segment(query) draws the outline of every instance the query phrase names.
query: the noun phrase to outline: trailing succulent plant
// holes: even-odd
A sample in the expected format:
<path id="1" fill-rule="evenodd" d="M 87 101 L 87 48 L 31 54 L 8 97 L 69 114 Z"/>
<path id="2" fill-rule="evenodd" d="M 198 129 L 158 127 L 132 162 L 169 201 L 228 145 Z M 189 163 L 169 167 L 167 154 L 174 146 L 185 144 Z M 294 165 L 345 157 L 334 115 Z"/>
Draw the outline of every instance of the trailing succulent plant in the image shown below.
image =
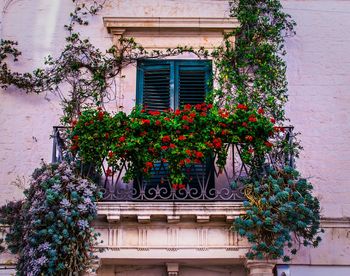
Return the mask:
<path id="1" fill-rule="evenodd" d="M 100 196 L 95 185 L 86 179 L 78 177 L 71 166 L 65 162 L 53 165 L 43 164 L 41 168 L 35 170 L 33 174 L 29 189 L 25 190 L 25 199 L 17 203 L 10 203 L 1 208 L 2 221 L 8 224 L 9 228 L 6 238 L 9 250 L 13 253 L 18 254 L 17 275 L 67 275 L 72 272 L 80 272 L 85 270 L 89 265 L 93 257 L 93 248 L 97 243 L 98 235 L 91 226 L 91 222 L 95 218 L 97 210 L 96 202 Z M 15 206 L 15 211 L 7 212 Z M 15 214 L 17 221 L 13 220 Z"/>
<path id="2" fill-rule="evenodd" d="M 268 169 L 266 175 L 259 179 L 248 181 L 245 185 L 245 195 L 247 199 L 244 203 L 246 214 L 239 217 L 235 220 L 233 228 L 242 236 L 247 238 L 252 245 L 251 249 L 247 254 L 248 259 L 276 259 L 282 257 L 285 262 L 290 260 L 289 254 L 295 255 L 300 245 L 317 247 L 321 239 L 318 233 L 324 231 L 320 229 L 320 207 L 318 199 L 312 195 L 312 185 L 305 179 L 300 177 L 299 173 L 294 169 L 290 167 L 285 167 L 281 169 Z M 289 250 L 285 249 L 286 245 Z"/>

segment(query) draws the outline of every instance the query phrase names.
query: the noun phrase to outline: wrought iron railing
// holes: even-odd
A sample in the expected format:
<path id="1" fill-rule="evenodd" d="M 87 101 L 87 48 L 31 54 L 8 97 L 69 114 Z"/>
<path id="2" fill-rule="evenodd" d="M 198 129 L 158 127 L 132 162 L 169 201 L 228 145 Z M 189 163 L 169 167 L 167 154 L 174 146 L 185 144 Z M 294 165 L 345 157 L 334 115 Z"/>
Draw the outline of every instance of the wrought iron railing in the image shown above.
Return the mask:
<path id="1" fill-rule="evenodd" d="M 81 173 L 87 175 L 96 181 L 102 192 L 104 201 L 241 201 L 244 199 L 242 182 L 250 173 L 250 167 L 242 161 L 241 154 L 241 149 L 239 144 L 226 145 L 227 155 L 227 159 L 226 166 L 220 170 L 216 165 L 216 160 L 217 156 L 214 155 L 208 158 L 206 164 L 197 164 L 187 167 L 184 172 L 186 175 L 186 180 L 183 187 L 174 187 L 167 177 L 167 164 L 163 162 L 157 163 L 152 170 L 152 177 L 147 179 L 140 176 L 130 183 L 124 183 L 123 177 L 128 168 L 126 163 L 122 164 L 121 169 L 117 171 L 109 172 L 106 161 L 98 171 L 92 164 L 87 164 L 81 165 Z M 286 145 L 291 145 L 293 142 L 293 127 L 284 127 L 284 131 L 275 135 L 275 144 L 281 144 L 281 146 L 276 148 L 265 156 L 266 163 L 275 166 L 280 166 L 285 165 L 294 166 L 294 160 L 292 151 L 286 151 Z M 56 125 L 53 129 L 53 145 L 52 162 L 56 163 L 66 159 L 73 161 L 75 158 L 68 152 L 67 128 Z"/>

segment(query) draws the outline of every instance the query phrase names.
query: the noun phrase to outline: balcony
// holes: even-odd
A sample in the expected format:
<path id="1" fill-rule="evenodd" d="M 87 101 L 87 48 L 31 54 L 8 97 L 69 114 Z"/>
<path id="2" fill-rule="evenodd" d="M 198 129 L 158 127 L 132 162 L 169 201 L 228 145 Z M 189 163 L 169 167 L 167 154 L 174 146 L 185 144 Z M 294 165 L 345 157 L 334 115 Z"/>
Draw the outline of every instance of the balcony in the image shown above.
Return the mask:
<path id="1" fill-rule="evenodd" d="M 134 180 L 132 183 L 124 183 L 123 177 L 128 168 L 126 163 L 122 164 L 120 170 L 111 172 L 104 161 L 102 167 L 99 171 L 91 164 L 87 164 L 81 165 L 81 174 L 89 177 L 94 180 L 99 186 L 103 195 L 102 201 L 109 202 L 134 201 L 136 202 L 155 201 L 225 201 L 238 202 L 244 199 L 242 182 L 250 173 L 250 167 L 242 161 L 240 146 L 239 144 L 226 145 L 227 159 L 226 166 L 220 171 L 216 165 L 216 160 L 217 156 L 213 155 L 208 158 L 205 164 L 196 164 L 186 167 L 185 173 L 187 177 L 185 183 L 180 187 L 172 185 L 167 177 L 167 164 L 161 161 L 155 165 L 151 172 L 152 177 L 148 179 L 143 178 L 142 175 Z M 55 126 L 53 129 L 53 144 L 52 163 L 60 162 L 67 159 L 72 161 L 76 159 L 68 152 L 67 127 Z M 293 166 L 294 159 L 292 152 L 281 152 L 282 148 L 277 146 L 274 150 L 268 153 L 265 157 L 265 161 L 274 166 L 286 164 Z M 293 127 L 284 127 L 284 131 L 275 135 L 274 142 L 276 145 L 289 144 L 293 143 Z"/>

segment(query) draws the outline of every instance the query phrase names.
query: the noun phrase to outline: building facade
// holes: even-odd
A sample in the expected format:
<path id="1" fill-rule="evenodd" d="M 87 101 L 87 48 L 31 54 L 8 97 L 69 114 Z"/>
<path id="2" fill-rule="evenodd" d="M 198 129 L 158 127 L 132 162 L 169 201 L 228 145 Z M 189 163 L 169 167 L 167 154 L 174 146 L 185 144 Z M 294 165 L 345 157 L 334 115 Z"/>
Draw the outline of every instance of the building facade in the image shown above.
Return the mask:
<path id="1" fill-rule="evenodd" d="M 350 47 L 349 21 L 350 2 L 340 0 L 326 1 L 302 0 L 283 1 L 284 8 L 298 23 L 296 36 L 286 39 L 289 89 L 289 102 L 287 106 L 287 115 L 300 134 L 304 150 L 297 162 L 298 169 L 313 183 L 322 208 L 322 226 L 325 230 L 322 243 L 315 249 L 302 249 L 289 265 L 277 262 L 275 273 L 295 276 L 300 275 L 350 275 L 350 184 L 350 156 L 350 118 L 348 110 L 350 106 L 350 95 L 347 90 L 350 85 L 350 58 L 346 50 Z M 245 257 L 249 244 L 230 229 L 233 219 L 244 211 L 241 202 L 229 200 L 209 200 L 197 201 L 175 200 L 139 200 L 119 201 L 112 200 L 99 203 L 98 218 L 94 225 L 102 235 L 104 252 L 100 253 L 96 266 L 98 275 L 271 275 L 275 262 L 248 262 Z M 103 10 L 90 20 L 90 25 L 80 30 L 83 35 L 89 37 L 92 43 L 103 50 L 116 43 L 120 37 L 132 37 L 147 49 L 166 49 L 180 45 L 203 46 L 209 50 L 221 44 L 224 33 L 232 31 L 239 23 L 235 18 L 229 18 L 229 2 L 220 0 L 159 0 L 153 1 L 129 0 L 107 1 Z M 1 203 L 22 197 L 22 192 L 13 182 L 17 180 L 26 185 L 31 172 L 39 165 L 41 159 L 51 161 L 52 126 L 59 124 L 61 110 L 59 98 L 53 94 L 39 95 L 25 95 L 14 87 L 1 92 L 0 124 L 1 128 L 0 145 Z M 12 68 L 23 73 L 43 65 L 43 58 L 49 54 L 58 55 L 64 42 L 65 33 L 63 27 L 73 6 L 70 0 L 58 1 L 33 0 L 10 1 L 3 0 L 1 4 L 1 37 L 18 41 L 23 57 Z M 168 79 L 175 79 L 171 97 L 164 99 L 160 106 L 176 107 L 181 100 L 181 91 L 176 85 L 176 81 L 186 69 L 196 67 L 197 79 L 209 74 L 194 55 L 187 54 L 154 64 L 131 64 L 121 72 L 126 77 L 119 80 L 115 93 L 115 99 L 107 104 L 108 110 L 129 112 L 135 105 L 148 100 L 150 104 L 155 104 L 150 95 L 143 87 L 147 87 L 145 74 L 152 71 L 153 66 L 161 66 L 165 71 L 169 67 Z M 3 255 L 0 260 L 0 274 L 9 275 L 15 256 Z M 183 99 L 194 99 L 188 94 L 184 94 Z M 203 87 L 203 96 L 207 88 Z"/>

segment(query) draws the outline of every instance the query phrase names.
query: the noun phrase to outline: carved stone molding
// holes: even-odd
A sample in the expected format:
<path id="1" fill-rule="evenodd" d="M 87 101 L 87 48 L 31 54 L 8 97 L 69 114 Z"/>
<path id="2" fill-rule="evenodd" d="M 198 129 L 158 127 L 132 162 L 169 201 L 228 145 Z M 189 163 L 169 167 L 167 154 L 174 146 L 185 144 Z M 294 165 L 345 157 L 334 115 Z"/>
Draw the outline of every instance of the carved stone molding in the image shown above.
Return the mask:
<path id="1" fill-rule="evenodd" d="M 273 270 L 276 264 L 276 262 L 270 261 L 266 261 L 260 260 L 262 261 L 255 261 L 249 260 L 247 261 L 246 262 L 246 266 L 249 271 L 248 276 L 272 276 L 274 275 Z"/>
<path id="2" fill-rule="evenodd" d="M 103 22 L 109 33 L 122 32 L 140 30 L 148 31 L 155 30 L 160 30 L 162 29 L 167 30 L 171 29 L 182 30 L 183 32 L 188 31 L 194 30 L 217 31 L 227 32 L 231 31 L 239 26 L 239 21 L 235 18 L 206 18 L 176 17 L 104 17 Z"/>
<path id="3" fill-rule="evenodd" d="M 133 37 L 146 48 L 153 49 L 163 49 L 175 47 L 179 45 L 185 45 L 195 47 L 203 46 L 209 49 L 220 45 L 224 34 L 232 31 L 239 26 L 237 18 L 208 18 L 174 17 L 104 17 L 103 22 L 108 31 L 112 36 L 113 42 L 117 47 L 120 37 Z"/>
<path id="4" fill-rule="evenodd" d="M 191 220 L 198 223 L 205 224 L 213 221 L 218 220 L 231 224 L 234 218 L 244 213 L 244 209 L 242 203 L 238 202 L 100 202 L 98 205 L 98 215 L 103 218 L 106 218 L 109 223 L 121 223 L 125 218 L 132 219 L 141 223 L 149 223 L 155 220 L 164 219 L 169 223 L 179 223 L 182 219 Z"/>

